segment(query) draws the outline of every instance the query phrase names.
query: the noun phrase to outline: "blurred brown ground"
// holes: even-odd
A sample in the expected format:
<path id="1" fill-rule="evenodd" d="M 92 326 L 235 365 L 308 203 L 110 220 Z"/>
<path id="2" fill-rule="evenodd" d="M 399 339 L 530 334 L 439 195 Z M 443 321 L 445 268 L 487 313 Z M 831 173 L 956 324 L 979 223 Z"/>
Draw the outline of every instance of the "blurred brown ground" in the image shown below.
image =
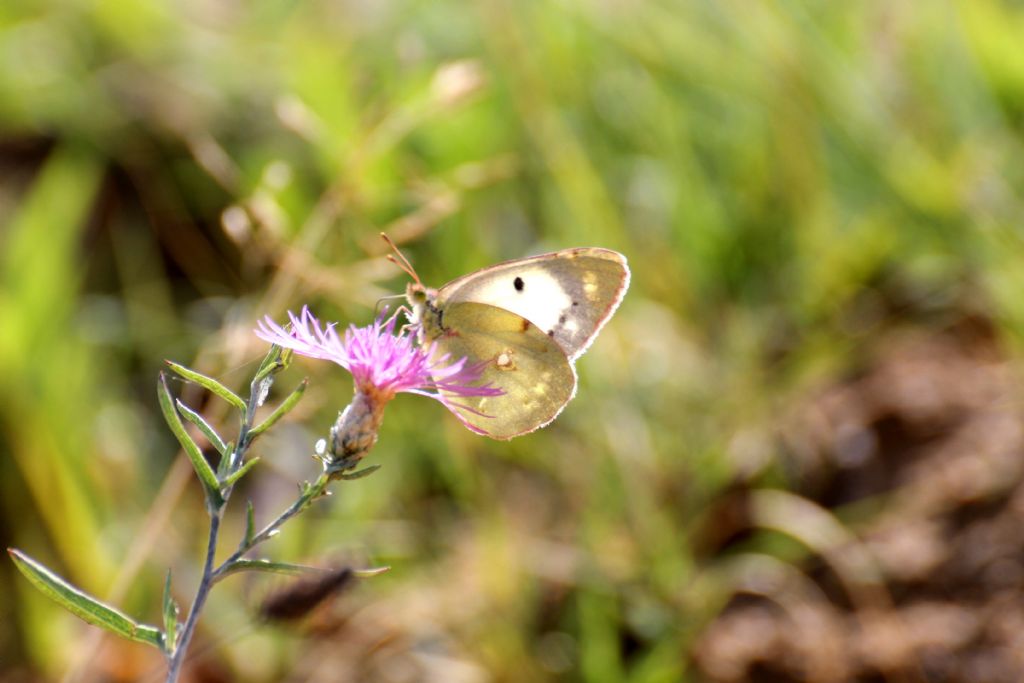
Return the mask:
<path id="1" fill-rule="evenodd" d="M 751 565 L 742 568 L 742 587 L 700 638 L 693 655 L 710 680 L 734 682 L 943 681 L 969 683 L 1008 683 L 1021 680 L 1024 661 L 1024 431 L 1019 373 L 1001 350 L 987 321 L 966 317 L 946 330 L 907 329 L 889 334 L 871 352 L 858 376 L 823 389 L 795 408 L 779 431 L 798 493 L 820 506 L 800 522 L 791 517 L 784 529 L 817 545 L 819 552 L 795 567 Z M 726 545 L 760 522 L 769 527 L 793 501 L 757 500 L 758 492 L 738 492 L 726 507 L 740 508 L 721 518 L 732 531 Z M 828 524 L 829 510 L 844 507 L 848 533 Z"/>

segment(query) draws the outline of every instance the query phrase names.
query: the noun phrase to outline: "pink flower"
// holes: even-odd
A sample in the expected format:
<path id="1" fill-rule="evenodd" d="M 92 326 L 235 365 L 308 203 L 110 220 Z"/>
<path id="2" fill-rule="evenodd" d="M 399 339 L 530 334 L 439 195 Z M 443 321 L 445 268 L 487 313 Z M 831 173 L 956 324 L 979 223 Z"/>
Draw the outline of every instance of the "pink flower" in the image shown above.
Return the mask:
<path id="1" fill-rule="evenodd" d="M 323 326 L 306 306 L 298 317 L 289 311 L 291 330 L 285 330 L 268 316 L 258 323 L 255 334 L 263 340 L 309 357 L 332 361 L 349 371 L 354 378 L 357 392 L 375 396 L 382 405 L 401 392 L 423 395 L 439 401 L 462 420 L 455 408 L 468 409 L 451 402 L 449 396 L 497 396 L 505 392 L 489 385 L 478 385 L 483 367 L 479 364 L 470 365 L 465 357 L 450 363 L 449 354 L 434 359 L 435 344 L 425 347 L 415 345 L 413 336 L 407 331 L 395 332 L 396 317 L 385 320 L 383 316 L 367 327 L 350 326 L 340 338 L 333 323 Z"/>

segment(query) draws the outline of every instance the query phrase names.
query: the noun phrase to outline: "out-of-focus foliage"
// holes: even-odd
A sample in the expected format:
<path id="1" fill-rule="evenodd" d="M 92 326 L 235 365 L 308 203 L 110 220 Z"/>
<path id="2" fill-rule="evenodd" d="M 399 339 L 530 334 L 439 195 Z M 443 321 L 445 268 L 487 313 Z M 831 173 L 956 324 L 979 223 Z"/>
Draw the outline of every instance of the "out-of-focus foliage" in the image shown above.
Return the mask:
<path id="1" fill-rule="evenodd" d="M 521 1 L 282 2 L 6 0 L 0 4 L 0 537 L 141 620 L 157 621 L 167 566 L 182 605 L 193 589 L 206 521 L 199 488 L 161 420 L 152 385 L 164 357 L 181 360 L 239 390 L 265 349 L 250 333 L 256 318 L 309 303 L 322 318 L 366 324 L 380 296 L 404 291 L 405 277 L 382 258 L 381 229 L 399 241 L 425 281 L 434 285 L 495 261 L 573 245 L 600 245 L 625 252 L 633 268 L 633 286 L 617 315 L 580 363 L 580 394 L 553 426 L 506 444 L 471 435 L 434 403 L 404 396 L 389 407 L 370 479 L 339 485 L 333 498 L 265 548 L 281 560 L 393 565 L 391 573 L 358 583 L 303 628 L 253 625 L 260 597 L 279 587 L 271 579 L 231 579 L 218 588 L 199 634 L 191 681 L 584 681 L 778 680 L 1020 680 L 1021 560 L 1015 535 L 1022 450 L 1017 365 L 1024 322 L 1024 49 L 1024 7 L 988 0 L 936 3 Z M 0 564 L 0 680 L 144 680 L 162 668 L 141 646 L 106 641 L 41 598 L 6 564 Z M 349 381 L 335 368 L 298 363 L 281 387 L 312 375 L 305 400 L 260 448 L 261 466 L 244 484 L 261 520 L 279 511 L 316 467 L 307 455 L 349 397 Z M 192 386 L 173 387 L 214 423 L 228 413 Z M 244 510 L 237 509 L 227 534 L 244 532 Z"/>

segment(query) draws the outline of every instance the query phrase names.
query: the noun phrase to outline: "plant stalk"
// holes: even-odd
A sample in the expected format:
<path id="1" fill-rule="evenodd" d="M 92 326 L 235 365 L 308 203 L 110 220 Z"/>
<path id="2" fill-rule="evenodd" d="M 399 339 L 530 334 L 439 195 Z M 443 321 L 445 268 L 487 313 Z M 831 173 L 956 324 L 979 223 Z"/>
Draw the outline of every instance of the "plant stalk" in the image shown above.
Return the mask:
<path id="1" fill-rule="evenodd" d="M 307 507 L 312 502 L 323 494 L 330 480 L 328 473 L 322 473 L 319 478 L 304 491 L 294 503 L 249 540 L 242 543 L 236 551 L 212 572 L 212 580 L 214 584 L 229 571 L 233 563 L 242 558 L 244 554 L 260 543 L 269 539 L 284 523 Z"/>
<path id="2" fill-rule="evenodd" d="M 236 562 L 257 545 L 271 538 L 282 525 L 324 495 L 329 483 L 336 478 L 357 478 L 361 473 L 346 475 L 374 444 L 384 401 L 376 401 L 357 392 L 355 404 L 361 399 L 367 408 L 351 415 L 348 408 L 340 414 L 338 424 L 332 431 L 332 440 L 337 440 L 341 453 L 324 461 L 324 470 L 313 483 L 305 485 L 294 503 L 252 537 L 243 539 L 236 551 L 215 568 L 215 558 L 220 525 L 234 486 L 226 486 L 221 490 L 222 503 L 216 510 L 212 510 L 209 537 L 202 577 L 184 627 L 181 631 L 177 645 L 169 656 L 169 665 L 166 683 L 176 683 L 180 673 L 189 645 L 210 590 L 215 583 L 231 572 Z M 244 457 L 249 445 L 262 378 L 258 377 L 251 385 L 250 397 L 241 424 L 237 445 L 229 457 L 227 471 L 229 476 L 243 466 Z M 372 429 L 364 429 L 366 421 L 370 421 Z M 377 468 L 369 468 L 361 474 L 369 473 Z"/>
<path id="3" fill-rule="evenodd" d="M 196 628 L 200 614 L 213 584 L 214 569 L 213 568 L 222 515 L 221 510 L 211 517 L 208 543 L 202 578 L 185 624 L 170 660 L 166 683 L 176 683 L 191 639 Z"/>
<path id="4" fill-rule="evenodd" d="M 224 565 L 215 570 L 214 566 L 220 527 L 224 512 L 234 486 L 228 486 L 222 490 L 223 502 L 216 511 L 211 511 L 211 519 L 208 542 L 202 577 L 184 627 L 180 633 L 177 643 L 170 658 L 166 683 L 176 683 L 193 635 L 210 590 L 215 582 L 216 574 Z M 249 445 L 249 432 L 251 431 L 259 401 L 257 397 L 264 378 L 257 378 L 250 384 L 250 397 L 244 413 L 236 447 L 229 456 L 228 472 L 233 473 L 240 468 Z M 285 521 L 287 517 L 282 516 L 278 523 Z M 237 559 L 238 552 L 231 557 Z M 268 530 L 265 537 L 269 536 Z"/>

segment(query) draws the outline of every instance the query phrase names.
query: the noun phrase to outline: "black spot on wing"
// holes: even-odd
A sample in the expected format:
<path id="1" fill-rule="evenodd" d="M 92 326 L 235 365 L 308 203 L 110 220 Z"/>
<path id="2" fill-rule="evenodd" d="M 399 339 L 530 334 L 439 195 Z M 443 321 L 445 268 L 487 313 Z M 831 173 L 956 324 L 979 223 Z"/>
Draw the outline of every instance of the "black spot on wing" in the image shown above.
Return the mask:
<path id="1" fill-rule="evenodd" d="M 517 292 L 523 292 L 525 283 L 522 278 L 517 276 L 513 282 L 514 287 Z"/>

